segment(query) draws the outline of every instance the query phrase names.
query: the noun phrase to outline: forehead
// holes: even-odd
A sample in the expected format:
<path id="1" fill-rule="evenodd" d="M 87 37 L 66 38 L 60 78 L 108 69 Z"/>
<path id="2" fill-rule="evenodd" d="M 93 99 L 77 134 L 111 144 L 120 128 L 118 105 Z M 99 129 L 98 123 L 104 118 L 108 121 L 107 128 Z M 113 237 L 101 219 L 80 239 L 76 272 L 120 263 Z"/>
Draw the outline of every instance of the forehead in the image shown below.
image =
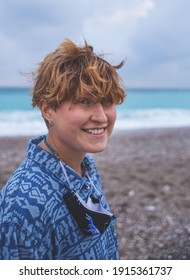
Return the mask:
<path id="1" fill-rule="evenodd" d="M 96 94 L 95 90 L 80 89 L 80 87 L 78 88 L 77 89 L 74 95 L 73 94 L 74 99 L 83 98 L 92 98 L 96 99 L 97 98 L 97 94 Z"/>
<path id="2" fill-rule="evenodd" d="M 109 97 L 109 93 L 106 97 L 101 91 L 101 95 L 100 93 L 95 91 L 96 90 L 92 91 L 86 91 L 86 90 L 82 92 L 81 92 L 78 90 L 75 95 L 74 97 L 74 101 L 77 101 L 75 100 L 86 98 L 91 100 L 92 101 L 96 102 L 102 100 L 107 97 Z"/>

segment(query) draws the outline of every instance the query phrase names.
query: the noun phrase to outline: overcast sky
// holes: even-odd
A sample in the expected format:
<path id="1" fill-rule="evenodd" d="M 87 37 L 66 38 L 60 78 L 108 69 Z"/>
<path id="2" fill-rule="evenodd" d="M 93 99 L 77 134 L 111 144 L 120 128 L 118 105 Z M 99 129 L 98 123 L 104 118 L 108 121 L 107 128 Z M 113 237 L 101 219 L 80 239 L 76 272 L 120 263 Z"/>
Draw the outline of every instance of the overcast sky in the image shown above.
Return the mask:
<path id="1" fill-rule="evenodd" d="M 27 78 L 22 76 L 19 72 L 28 72 L 37 67 L 38 62 L 42 60 L 47 53 L 55 49 L 65 37 L 70 39 L 77 43 L 82 44 L 84 36 L 98 53 L 101 52 L 112 54 L 106 57 L 111 62 L 116 63 L 125 58 L 127 62 L 120 73 L 125 83 L 129 87 L 190 87 L 190 18 L 189 14 L 190 8 L 190 0 L 184 0 L 73 0 L 0 0 L 0 86 L 28 86 Z"/>

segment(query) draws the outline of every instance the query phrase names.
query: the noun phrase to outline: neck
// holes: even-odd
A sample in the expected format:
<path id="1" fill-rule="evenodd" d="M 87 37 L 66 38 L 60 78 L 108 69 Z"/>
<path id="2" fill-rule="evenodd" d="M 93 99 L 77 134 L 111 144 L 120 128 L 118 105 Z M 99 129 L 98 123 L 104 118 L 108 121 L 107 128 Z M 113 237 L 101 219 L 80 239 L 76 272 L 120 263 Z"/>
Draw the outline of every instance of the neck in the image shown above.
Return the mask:
<path id="1" fill-rule="evenodd" d="M 85 155 L 77 154 L 73 155 L 72 153 L 66 151 L 63 146 L 60 150 L 58 147 L 58 144 L 57 146 L 48 134 L 47 137 L 45 137 L 43 142 L 41 143 L 41 147 L 52 154 L 57 157 L 57 159 L 61 160 L 71 167 L 73 170 L 81 176 L 82 176 L 82 169 L 81 165 L 82 161 L 83 160 Z"/>

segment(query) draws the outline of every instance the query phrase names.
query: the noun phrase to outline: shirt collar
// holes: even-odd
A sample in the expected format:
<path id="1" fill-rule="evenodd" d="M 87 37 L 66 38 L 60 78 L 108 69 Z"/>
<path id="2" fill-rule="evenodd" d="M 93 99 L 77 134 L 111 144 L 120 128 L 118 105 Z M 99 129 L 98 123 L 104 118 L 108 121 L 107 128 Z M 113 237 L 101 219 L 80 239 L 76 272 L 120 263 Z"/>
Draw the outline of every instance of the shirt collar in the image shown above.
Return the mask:
<path id="1" fill-rule="evenodd" d="M 68 184 L 58 159 L 56 157 L 40 147 L 39 145 L 41 141 L 42 141 L 44 136 L 40 136 L 34 138 L 29 141 L 27 151 L 27 157 L 32 160 L 36 162 L 42 166 L 58 178 L 59 181 L 68 186 Z M 80 189 L 85 183 L 84 179 L 80 176 L 70 167 L 67 164 L 63 163 L 69 178 L 73 182 L 73 190 L 76 191 Z M 91 159 L 89 155 L 86 155 L 82 163 L 83 167 L 86 172 L 88 172 L 89 176 L 92 176 L 93 172 L 93 168 L 91 166 Z"/>

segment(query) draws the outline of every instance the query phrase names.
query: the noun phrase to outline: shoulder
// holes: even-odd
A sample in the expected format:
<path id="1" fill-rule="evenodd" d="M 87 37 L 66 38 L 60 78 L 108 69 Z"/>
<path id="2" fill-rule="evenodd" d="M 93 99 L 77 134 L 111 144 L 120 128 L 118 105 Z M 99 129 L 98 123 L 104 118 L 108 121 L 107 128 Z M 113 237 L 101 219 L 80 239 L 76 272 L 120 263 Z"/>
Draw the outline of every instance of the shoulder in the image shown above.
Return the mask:
<path id="1" fill-rule="evenodd" d="M 59 180 L 56 176 L 44 167 L 34 162 L 30 162 L 30 164 L 26 162 L 24 167 L 18 169 L 4 187 L 1 192 L 1 215 L 0 222 L 11 222 L 15 219 L 28 228 L 32 223 L 36 228 L 38 232 L 40 226 L 42 229 L 48 221 L 50 222 L 56 220 L 55 213 L 58 208 L 62 207 L 63 195 L 66 191 L 66 187 L 64 187 L 64 182 Z"/>

